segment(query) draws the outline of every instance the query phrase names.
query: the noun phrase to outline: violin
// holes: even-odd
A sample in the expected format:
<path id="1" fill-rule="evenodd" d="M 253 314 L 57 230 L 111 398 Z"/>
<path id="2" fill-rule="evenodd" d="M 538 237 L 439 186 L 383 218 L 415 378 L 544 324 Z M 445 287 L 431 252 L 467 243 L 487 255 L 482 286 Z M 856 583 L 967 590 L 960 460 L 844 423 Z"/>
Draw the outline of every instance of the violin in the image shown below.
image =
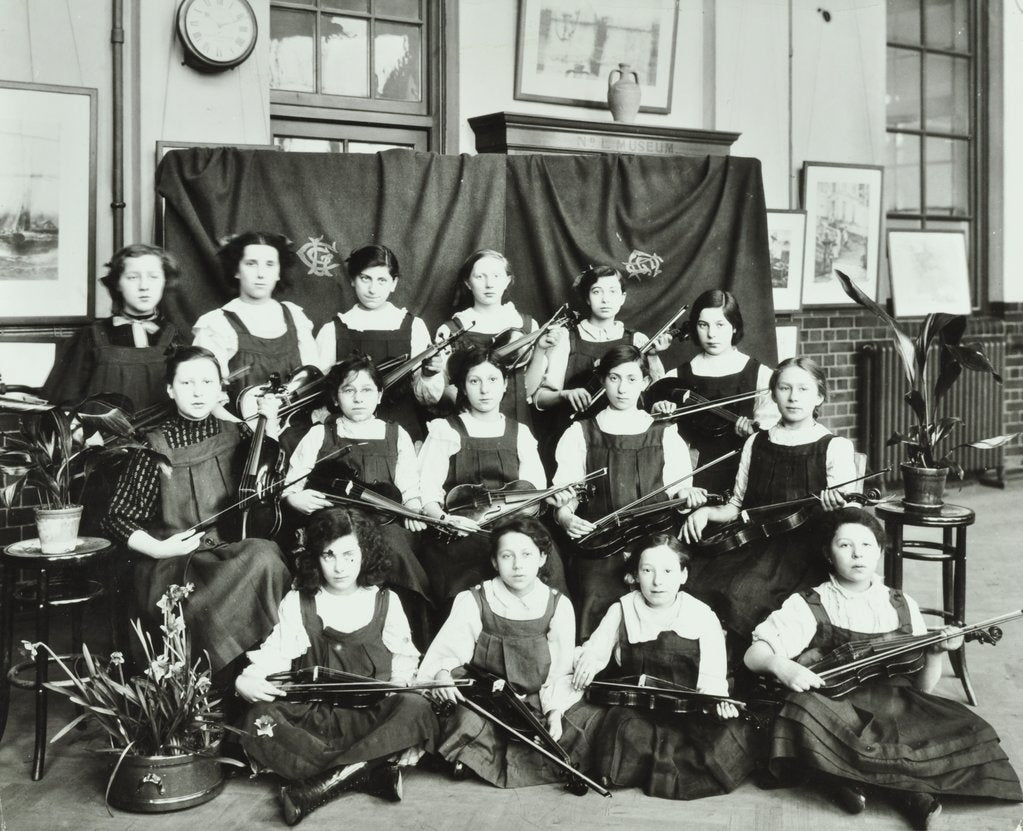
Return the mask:
<path id="1" fill-rule="evenodd" d="M 361 709 L 374 706 L 391 695 L 415 692 L 422 692 L 443 687 L 454 686 L 463 688 L 472 686 L 475 682 L 471 679 L 463 679 L 451 682 L 429 682 L 413 684 L 407 686 L 322 666 L 316 666 L 270 674 L 266 679 L 286 692 L 287 698 L 292 701 L 311 702 L 324 702 L 334 706 L 349 709 Z"/>
<path id="2" fill-rule="evenodd" d="M 1023 610 L 1017 610 L 988 620 L 961 627 L 949 634 L 939 631 L 926 634 L 876 638 L 849 642 L 820 658 L 816 650 L 810 650 L 800 661 L 825 681 L 825 685 L 814 690 L 837 700 L 872 679 L 914 674 L 924 667 L 928 647 L 963 635 L 966 641 L 975 640 L 995 646 L 1003 635 L 1000 624 L 1023 616 Z"/>
<path id="3" fill-rule="evenodd" d="M 533 332 L 522 334 L 521 330 L 512 327 L 496 334 L 490 351 L 493 358 L 504 366 L 508 374 L 527 365 L 532 355 L 532 348 L 547 331 L 554 326 L 561 325 L 565 326 L 573 324 L 576 319 L 575 313 L 570 310 L 569 303 L 564 303 L 549 320 Z"/>
<path id="4" fill-rule="evenodd" d="M 594 560 L 607 558 L 623 552 L 640 537 L 654 533 L 666 533 L 678 519 L 673 510 L 684 505 L 688 501 L 685 497 L 644 505 L 654 497 L 681 484 L 703 471 L 739 453 L 739 450 L 733 450 L 692 471 L 674 482 L 662 486 L 593 522 L 594 529 L 576 542 L 576 552 L 581 558 Z M 723 504 L 726 499 L 722 496 L 713 495 L 716 504 Z"/>
<path id="5" fill-rule="evenodd" d="M 275 393 L 281 400 L 279 412 L 281 434 L 291 425 L 291 419 L 301 414 L 308 415 L 313 409 L 327 404 L 329 399 L 325 376 L 316 366 L 304 365 L 295 370 L 278 388 Z M 236 404 L 237 410 L 244 421 L 250 421 L 257 417 L 258 399 L 270 391 L 270 381 L 260 384 L 247 387 L 239 393 Z"/>
<path id="6" fill-rule="evenodd" d="M 592 376 L 584 386 L 588 390 L 592 390 L 591 400 L 586 409 L 572 413 L 570 419 L 574 421 L 594 416 L 604 406 L 603 401 L 607 394 L 601 385 L 595 368 Z M 654 349 L 657 340 L 665 334 L 669 334 L 673 336 L 687 336 L 687 326 L 675 327 L 676 322 L 688 311 L 688 304 L 684 304 L 638 351 L 644 356 Z"/>
<path id="7" fill-rule="evenodd" d="M 797 529 L 819 513 L 820 497 L 814 494 L 786 501 L 743 510 L 737 519 L 722 525 L 712 534 L 703 536 L 695 545 L 702 554 L 713 556 L 727 553 L 753 541 L 772 538 Z M 874 506 L 886 500 L 877 488 L 869 488 L 863 493 L 843 493 L 844 499 L 866 506 Z M 888 474 L 890 467 L 878 472 L 844 482 L 829 489 L 838 489 L 847 485 Z"/>
<path id="8" fill-rule="evenodd" d="M 255 537 L 269 539 L 280 530 L 282 523 L 282 514 L 279 502 L 269 485 L 283 474 L 287 456 L 277 440 L 266 435 L 267 416 L 258 414 L 238 486 L 238 499 L 248 501 L 241 515 L 241 539 Z M 265 389 L 265 395 L 278 395 L 284 390 L 278 373 L 272 373 Z"/>
<path id="9" fill-rule="evenodd" d="M 692 688 L 648 675 L 642 674 L 603 681 L 595 680 L 586 688 L 585 697 L 588 702 L 609 706 L 622 706 L 668 714 L 703 714 L 714 715 L 718 704 L 730 703 L 742 714 L 746 714 L 747 708 L 746 702 L 724 696 L 702 693 Z"/>
<path id="10" fill-rule="evenodd" d="M 552 762 L 567 774 L 566 790 L 578 796 L 584 795 L 588 790 L 592 790 L 607 798 L 611 797 L 610 792 L 573 767 L 567 752 L 553 739 L 547 728 L 526 701 L 524 694 L 519 693 L 509 681 L 473 665 L 467 665 L 453 671 L 453 677 L 470 679 L 474 682 L 463 694 L 462 704 L 518 740 L 523 742 Z M 494 709 L 488 709 L 480 704 L 485 703 Z"/>
<path id="11" fill-rule="evenodd" d="M 539 490 L 527 486 L 532 484 L 524 480 L 516 480 L 496 489 L 488 489 L 482 485 L 466 484 L 455 486 L 445 496 L 444 511 L 472 519 L 483 528 L 504 517 L 518 513 L 537 514 L 543 499 L 561 491 L 571 489 L 576 497 L 584 500 L 589 492 L 589 482 L 607 474 L 607 468 L 602 468 L 587 475 L 577 482 Z"/>
<path id="12" fill-rule="evenodd" d="M 682 419 L 697 432 L 705 436 L 718 438 L 734 432 L 734 426 L 740 416 L 732 409 L 734 405 L 756 397 L 767 391 L 760 389 L 712 400 L 705 397 L 688 388 L 681 386 L 677 378 L 662 378 L 651 386 L 645 397 L 649 405 L 665 400 L 687 405 L 668 413 L 653 415 L 655 423 L 669 422 Z M 700 418 L 694 417 L 701 412 L 707 414 Z M 759 423 L 754 422 L 754 429 L 759 429 Z"/>
<path id="13" fill-rule="evenodd" d="M 396 362 L 392 365 L 382 363 L 377 366 L 381 374 L 382 386 L 381 392 L 385 393 L 445 349 L 449 347 L 468 332 L 474 324 L 460 328 L 446 338 L 435 343 L 418 354 L 406 360 L 407 356 L 402 356 L 401 360 Z"/>

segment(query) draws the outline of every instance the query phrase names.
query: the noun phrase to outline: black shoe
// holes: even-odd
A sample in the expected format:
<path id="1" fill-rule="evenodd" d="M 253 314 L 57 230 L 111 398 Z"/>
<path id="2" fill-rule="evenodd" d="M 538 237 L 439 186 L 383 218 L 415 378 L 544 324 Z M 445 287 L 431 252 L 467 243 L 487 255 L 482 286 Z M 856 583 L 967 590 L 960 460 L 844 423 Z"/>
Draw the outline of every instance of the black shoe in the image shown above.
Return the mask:
<path id="1" fill-rule="evenodd" d="M 362 792 L 390 801 L 397 802 L 402 800 L 403 784 L 401 768 L 394 764 L 389 763 L 378 766 L 370 773 L 367 781 L 361 788 Z"/>
<path id="2" fill-rule="evenodd" d="M 853 814 L 857 814 L 863 812 L 866 807 L 866 797 L 862 788 L 854 785 L 840 784 L 836 784 L 831 791 L 831 795 L 834 801 L 848 813 Z"/>
<path id="3" fill-rule="evenodd" d="M 455 762 L 451 770 L 451 777 L 456 781 L 464 781 L 470 779 L 474 773 L 463 762 Z"/>
<path id="4" fill-rule="evenodd" d="M 904 801 L 907 815 L 914 828 L 920 831 L 926 831 L 931 827 L 932 821 L 941 813 L 942 805 L 938 797 L 932 794 L 920 793 L 911 793 L 906 796 Z"/>
<path id="5" fill-rule="evenodd" d="M 295 826 L 307 815 L 320 806 L 342 794 L 365 785 L 370 777 L 370 770 L 365 763 L 336 768 L 303 781 L 284 786 L 280 790 L 283 818 L 287 826 Z"/>

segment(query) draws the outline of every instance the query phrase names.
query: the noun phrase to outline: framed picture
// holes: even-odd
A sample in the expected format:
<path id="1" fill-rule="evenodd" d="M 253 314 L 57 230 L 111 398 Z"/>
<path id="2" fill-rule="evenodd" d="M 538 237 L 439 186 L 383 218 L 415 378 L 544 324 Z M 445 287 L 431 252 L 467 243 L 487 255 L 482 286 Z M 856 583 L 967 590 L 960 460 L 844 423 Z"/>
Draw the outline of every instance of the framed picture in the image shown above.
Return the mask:
<path id="1" fill-rule="evenodd" d="M 779 362 L 789 358 L 799 355 L 799 324 L 776 325 L 776 338 L 778 357 Z"/>
<path id="2" fill-rule="evenodd" d="M 855 304 L 844 292 L 835 274 L 836 268 L 848 275 L 868 297 L 876 300 L 881 236 L 883 168 L 879 166 L 863 166 L 806 162 L 803 171 L 803 205 L 807 215 L 807 242 L 804 255 L 802 301 L 804 306 L 838 306 Z"/>
<path id="3" fill-rule="evenodd" d="M 71 323 L 87 321 L 93 310 L 95 267 L 95 228 L 97 89 L 1 81 L 0 86 L 0 292 L 5 298 L 0 310 L 0 323 Z"/>
<path id="4" fill-rule="evenodd" d="M 774 308 L 776 312 L 792 312 L 800 310 L 802 292 L 806 222 L 806 211 L 776 211 L 768 210 L 767 216 Z"/>
<path id="5" fill-rule="evenodd" d="M 636 72 L 641 89 L 641 112 L 670 113 L 675 43 L 679 0 L 519 0 L 519 32 L 516 57 L 515 99 L 568 104 L 607 109 L 608 75 L 623 63 Z"/>
<path id="6" fill-rule="evenodd" d="M 38 326 L 30 329 L 0 331 L 0 376 L 6 384 L 41 388 L 54 364 L 59 347 L 64 340 L 59 329 L 52 327 L 42 331 Z"/>
<path id="7" fill-rule="evenodd" d="M 969 315 L 972 309 L 970 295 L 965 233 L 961 231 L 944 231 L 909 229 L 889 231 L 887 239 L 889 264 L 895 317 L 917 317 L 933 312 Z"/>

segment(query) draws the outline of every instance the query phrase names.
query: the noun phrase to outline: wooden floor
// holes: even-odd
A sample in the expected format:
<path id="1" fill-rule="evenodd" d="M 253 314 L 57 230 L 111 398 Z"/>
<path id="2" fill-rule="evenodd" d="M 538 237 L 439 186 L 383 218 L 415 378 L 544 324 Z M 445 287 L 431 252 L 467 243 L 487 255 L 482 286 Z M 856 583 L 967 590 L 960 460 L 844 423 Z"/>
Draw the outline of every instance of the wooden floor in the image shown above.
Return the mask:
<path id="1" fill-rule="evenodd" d="M 473 829 L 593 829 L 631 827 L 774 831 L 778 829 L 825 831 L 910 828 L 901 815 L 879 799 L 871 800 L 865 815 L 854 817 L 842 813 L 817 792 L 804 789 L 761 791 L 748 781 L 730 795 L 686 803 L 647 798 L 638 790 L 617 791 L 612 799 L 572 796 L 551 785 L 506 792 L 475 782 L 454 782 L 439 774 L 413 771 L 405 777 L 404 802 L 392 805 L 361 794 L 349 795 L 319 810 L 301 824 L 303 829 Z M 210 803 L 181 813 L 156 816 L 119 813 L 110 818 L 103 804 L 103 764 L 87 750 L 96 734 L 78 734 L 49 747 L 45 778 L 39 782 L 29 780 L 32 714 L 30 693 L 14 690 L 10 723 L 0 745 L 0 831 L 35 829 L 218 829 L 282 828 L 273 777 L 250 780 L 244 774 L 227 782 L 224 792 Z M 978 512 L 978 524 L 969 531 L 968 618 L 975 621 L 1023 606 L 1023 481 L 1017 480 L 1004 492 L 970 485 L 947 500 L 970 506 Z M 980 699 L 978 710 L 995 727 L 1017 771 L 1023 772 L 1023 620 L 1006 625 L 1003 642 L 997 647 L 969 645 L 969 668 Z M 1023 804 L 948 799 L 933 828 L 978 831 L 1019 831 L 1023 818 Z M 923 606 L 936 605 L 940 578 L 938 567 L 909 562 L 904 586 Z M 70 712 L 64 702 L 51 700 L 51 732 L 55 732 Z M 946 673 L 938 691 L 965 701 L 960 682 Z"/>

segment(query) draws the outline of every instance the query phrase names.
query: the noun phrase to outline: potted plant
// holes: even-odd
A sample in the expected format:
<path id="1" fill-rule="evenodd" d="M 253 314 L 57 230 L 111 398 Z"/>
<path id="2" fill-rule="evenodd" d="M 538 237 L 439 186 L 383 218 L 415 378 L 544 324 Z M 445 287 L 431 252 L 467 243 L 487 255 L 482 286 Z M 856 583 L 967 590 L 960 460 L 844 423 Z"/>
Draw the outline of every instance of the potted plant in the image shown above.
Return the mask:
<path id="1" fill-rule="evenodd" d="M 947 475 L 951 472 L 957 478 L 963 478 L 963 468 L 952 456 L 960 448 L 995 449 L 1016 438 L 1018 433 L 995 436 L 958 443 L 945 450 L 943 446 L 964 420 L 959 416 L 940 413 L 940 402 L 965 369 L 991 374 L 999 384 L 1002 379 L 983 352 L 979 344 L 965 345 L 961 343 L 967 321 L 967 316 L 937 313 L 927 315 L 916 338 L 910 338 L 881 306 L 866 296 L 843 271 L 836 271 L 845 293 L 858 304 L 871 311 L 889 327 L 909 385 L 909 390 L 904 397 L 912 412 L 914 422 L 905 434 L 895 431 L 886 443 L 890 446 L 901 444 L 907 454 L 907 460 L 901 465 L 905 494 L 903 502 L 910 509 L 925 513 L 940 511 Z M 934 356 L 940 362 L 932 384 L 928 379 L 928 361 L 932 344 L 938 346 Z"/>
<path id="2" fill-rule="evenodd" d="M 138 619 L 131 623 L 142 648 L 144 673 L 129 678 L 124 675 L 125 656 L 115 651 L 106 659 L 93 655 L 85 645 L 79 662 L 70 660 L 78 656 L 57 656 L 47 644 L 24 641 L 23 646 L 34 659 L 38 649 L 44 649 L 68 677 L 63 681 L 47 683 L 47 688 L 62 694 L 84 710 L 50 740 L 55 742 L 84 720 L 93 720 L 105 731 L 110 745 L 101 751 L 116 756 L 104 799 L 111 805 L 128 811 L 161 812 L 196 806 L 215 797 L 223 787 L 222 763 L 241 765 L 237 760 L 219 758 L 219 743 L 226 729 L 241 732 L 225 724 L 219 701 L 211 692 L 211 671 L 207 655 L 193 661 L 181 606 L 195 587 L 170 585 L 157 605 L 163 611 L 162 646 L 159 653 Z"/>
<path id="3" fill-rule="evenodd" d="M 135 448 L 158 455 L 137 439 L 137 429 L 115 396 L 99 395 L 88 398 L 75 408 L 67 409 L 52 405 L 38 399 L 3 397 L 0 401 L 0 410 L 22 411 L 19 433 L 5 433 L 0 451 L 0 473 L 3 477 L 0 501 L 9 507 L 15 504 L 17 496 L 26 485 L 36 485 L 40 502 L 35 512 L 41 551 L 48 554 L 64 553 L 75 549 L 83 507 L 75 502 L 89 475 L 98 467 Z"/>

